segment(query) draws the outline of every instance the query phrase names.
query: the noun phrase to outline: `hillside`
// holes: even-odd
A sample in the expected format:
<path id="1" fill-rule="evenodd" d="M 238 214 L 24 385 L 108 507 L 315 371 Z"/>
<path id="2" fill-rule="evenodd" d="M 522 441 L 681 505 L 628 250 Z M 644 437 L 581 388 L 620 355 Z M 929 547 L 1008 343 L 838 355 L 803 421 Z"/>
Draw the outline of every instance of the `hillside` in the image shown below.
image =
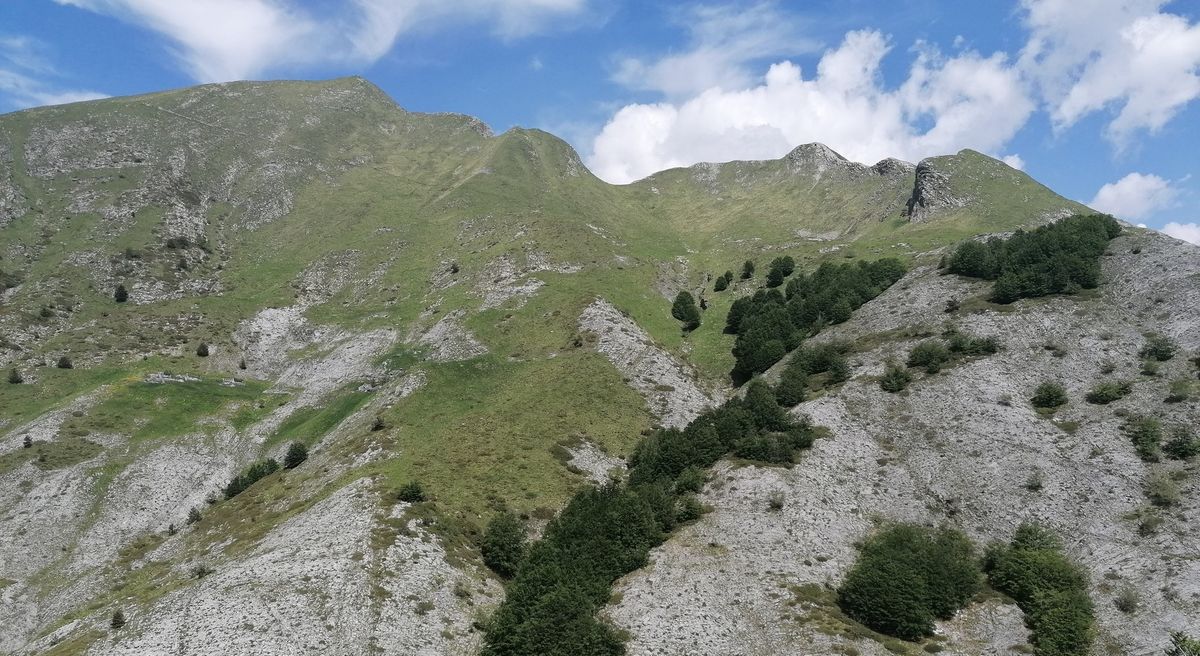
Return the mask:
<path id="1" fill-rule="evenodd" d="M 230 83 L 0 115 L 0 367 L 22 379 L 0 389 L 0 653 L 373 653 L 474 654 L 505 587 L 480 561 L 478 536 L 495 513 L 511 508 L 539 531 L 579 489 L 606 479 L 654 425 L 680 426 L 738 392 L 730 383 L 735 337 L 722 331 L 732 300 L 754 292 L 773 257 L 789 255 L 803 273 L 821 265 L 899 256 L 911 272 L 816 340 L 853 342 L 851 378 L 794 409 L 828 430 L 793 469 L 722 460 L 700 497 L 712 509 L 652 552 L 651 565 L 624 578 L 602 616 L 629 632 L 629 654 L 883 653 L 876 639 L 834 617 L 828 592 L 853 564 L 855 547 L 877 519 L 953 523 L 981 544 L 1007 538 L 1022 520 L 1038 520 L 1064 535 L 1068 552 L 1087 569 L 1100 628 L 1095 653 L 1158 653 L 1172 629 L 1200 633 L 1199 549 L 1188 536 L 1197 514 L 1195 464 L 1140 462 L 1114 409 L 1193 427 L 1200 419 L 1197 401 L 1163 404 L 1171 380 L 1196 377 L 1188 360 L 1200 347 L 1200 249 L 1130 226 L 1110 245 L 1099 289 L 1000 306 L 985 301 L 987 283 L 939 274 L 934 265 L 963 239 L 1041 225 L 1086 210 L 995 159 L 970 151 L 919 162 L 851 163 L 821 144 L 802 145 L 781 160 L 696 165 L 618 187 L 594 178 L 568 144 L 542 131 L 514 129 L 497 136 L 471 116 L 407 113 L 364 79 L 321 82 Z M 879 390 L 882 362 L 948 322 L 1002 340 L 1003 353 L 918 380 L 900 397 Z M 946 628 L 946 653 L 1000 653 L 1027 640 L 1017 607 L 992 598 Z M 309 459 L 226 500 L 220 492 L 238 472 L 296 442 L 308 445 Z M 1182 502 L 1159 516 L 1154 535 L 1138 534 L 1146 480 L 1165 471 L 1176 478 Z M 1110 360 L 1135 392 L 1110 407 L 1079 400 Z M 1043 379 L 1062 380 L 1074 402 L 1052 422 L 1023 402 Z M 1146 332 L 1164 333 L 1186 352 L 1143 377 L 1137 353 Z M 671 315 L 671 300 L 686 289 L 707 305 L 700 328 L 685 335 Z M 756 261 L 759 276 L 714 293 L 713 277 Z M 1135 623 L 1111 603 L 1124 585 L 1141 591 Z M 416 480 L 427 501 L 400 501 L 397 492 Z M 788 499 L 781 512 L 767 509 L 763 498 L 778 490 Z M 1044 482 L 1036 495 L 1022 487 L 1035 470 Z M 110 628 L 117 608 L 127 624 Z"/>

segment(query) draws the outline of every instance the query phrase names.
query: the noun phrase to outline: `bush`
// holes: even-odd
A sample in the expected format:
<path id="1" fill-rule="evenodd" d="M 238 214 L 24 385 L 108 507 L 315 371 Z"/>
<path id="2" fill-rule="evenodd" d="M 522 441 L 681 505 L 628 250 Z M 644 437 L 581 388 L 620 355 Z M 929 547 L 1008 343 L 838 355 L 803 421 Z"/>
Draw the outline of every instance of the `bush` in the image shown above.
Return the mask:
<path id="1" fill-rule="evenodd" d="M 1177 379 L 1170 382 L 1168 395 L 1165 399 L 1166 403 L 1180 403 L 1188 400 L 1192 394 L 1192 382 L 1186 379 Z"/>
<path id="2" fill-rule="evenodd" d="M 110 623 L 110 627 L 115 630 L 121 629 L 126 623 L 126 619 L 121 608 L 114 611 L 111 617 Z"/>
<path id="3" fill-rule="evenodd" d="M 939 372 L 942 366 L 952 358 L 949 348 L 938 340 L 925 340 L 912 349 L 906 363 L 908 367 L 923 367 L 927 373 L 932 374 Z"/>
<path id="4" fill-rule="evenodd" d="M 1013 540 L 1009 545 L 994 545 L 988 549 L 983 563 L 991 586 L 1013 598 L 1026 615 L 1026 623 L 1032 631 L 1032 641 L 1039 656 L 1087 656 L 1094 634 L 1093 606 L 1087 595 L 1087 577 L 1081 568 L 1063 555 L 1058 537 L 1035 525 L 1025 524 L 1018 528 Z"/>
<path id="5" fill-rule="evenodd" d="M 1099 384 L 1086 394 L 1085 398 L 1088 402 L 1093 404 L 1104 405 L 1120 399 L 1129 394 L 1132 390 L 1132 384 L 1127 381 L 1106 381 Z"/>
<path id="6" fill-rule="evenodd" d="M 886 366 L 884 375 L 880 380 L 880 387 L 885 391 L 891 393 L 897 393 L 905 389 L 911 381 L 912 377 L 904 368 L 893 362 L 889 362 Z"/>
<path id="7" fill-rule="evenodd" d="M 123 303 L 127 301 L 128 296 L 128 292 L 123 284 L 119 284 L 115 289 L 113 297 L 116 303 Z"/>
<path id="8" fill-rule="evenodd" d="M 207 343 L 201 342 L 197 347 L 196 351 L 196 355 L 200 357 L 207 357 L 209 354 L 209 347 Z"/>
<path id="9" fill-rule="evenodd" d="M 190 525 L 197 523 L 202 520 L 202 516 L 200 512 L 196 507 L 192 507 L 189 511 L 187 519 L 187 524 Z"/>
<path id="10" fill-rule="evenodd" d="M 703 507 L 697 498 L 692 495 L 686 495 L 680 498 L 676 515 L 676 521 L 680 524 L 693 521 L 700 518 L 703 513 Z"/>
<path id="11" fill-rule="evenodd" d="M 1128 418 L 1122 428 L 1132 442 L 1139 457 L 1145 462 L 1158 462 L 1160 458 L 1160 446 L 1162 439 L 1162 433 L 1161 424 L 1154 418 L 1136 416 Z"/>
<path id="12" fill-rule="evenodd" d="M 1060 407 L 1068 403 L 1068 399 L 1065 388 L 1060 383 L 1049 381 L 1041 383 L 1036 389 L 1035 393 L 1031 399 L 1032 405 L 1036 408 L 1051 409 Z"/>
<path id="13" fill-rule="evenodd" d="M 749 260 L 744 262 L 741 272 L 741 279 L 747 280 L 753 277 L 755 270 L 755 265 L 753 261 Z"/>
<path id="14" fill-rule="evenodd" d="M 866 541 L 856 562 L 838 591 L 838 604 L 847 615 L 874 630 L 906 640 L 917 640 L 933 633 L 935 618 L 948 619 L 974 595 L 979 586 L 980 573 L 972 545 L 963 533 L 951 529 L 935 530 L 915 525 L 899 524 L 886 528 Z"/>
<path id="15" fill-rule="evenodd" d="M 426 500 L 426 494 L 421 484 L 416 481 L 411 481 L 400 487 L 397 493 L 397 498 L 401 501 L 411 503 L 418 503 Z"/>
<path id="16" fill-rule="evenodd" d="M 1178 426 L 1172 432 L 1172 437 L 1163 445 L 1162 450 L 1169 458 L 1177 460 L 1189 460 L 1200 454 L 1200 438 L 1190 435 L 1186 427 Z"/>
<path id="17" fill-rule="evenodd" d="M 792 407 L 804 400 L 806 391 L 808 372 L 806 368 L 806 363 L 799 358 L 794 357 L 788 363 L 781 375 L 779 383 L 775 386 L 775 397 L 780 406 Z"/>
<path id="18" fill-rule="evenodd" d="M 1170 360 L 1174 357 L 1178 350 L 1178 346 L 1170 339 L 1160 334 L 1148 334 L 1145 343 L 1138 355 L 1143 358 L 1161 362 Z"/>
<path id="19" fill-rule="evenodd" d="M 992 238 L 986 242 L 968 241 L 957 248 L 947 262 L 947 270 L 951 273 L 994 281 L 991 300 L 998 303 L 1010 303 L 1020 298 L 1036 297 L 1059 293 L 1071 293 L 1098 286 L 1101 275 L 1099 261 L 1111 239 L 1120 234 L 1120 226 L 1112 217 L 1097 215 L 1084 216 L 1076 215 L 1028 232 L 1020 230 L 1007 239 Z"/>
<path id="20" fill-rule="evenodd" d="M 302 442 L 292 442 L 289 446 L 284 458 L 283 467 L 289 470 L 295 468 L 304 462 L 308 456 L 308 449 Z"/>
<path id="21" fill-rule="evenodd" d="M 254 463 L 228 483 L 223 492 L 226 499 L 231 499 L 244 491 L 259 480 L 273 473 L 279 469 L 279 464 L 273 459 L 269 458 Z"/>
<path id="22" fill-rule="evenodd" d="M 991 355 L 997 353 L 1000 347 L 999 339 L 994 336 L 975 337 L 951 327 L 944 335 L 947 340 L 949 350 L 952 354 L 964 356 L 976 356 Z"/>
<path id="23" fill-rule="evenodd" d="M 684 331 L 690 331 L 700 326 L 701 321 L 700 312 L 696 305 L 693 295 L 686 291 L 680 291 L 676 297 L 672 306 L 671 314 L 676 319 L 684 323 Z"/>
<path id="24" fill-rule="evenodd" d="M 508 578 L 515 576 L 525 555 L 526 545 L 526 535 L 524 526 L 516 515 L 510 512 L 504 512 L 495 516 L 488 524 L 482 539 L 481 552 L 484 563 L 501 577 Z"/>
<path id="25" fill-rule="evenodd" d="M 9 373 L 7 379 L 9 384 L 22 384 L 24 381 L 23 377 L 17 368 L 12 368 Z"/>
<path id="26" fill-rule="evenodd" d="M 1147 497 L 1152 504 L 1159 507 L 1170 507 L 1178 505 L 1182 499 L 1178 484 L 1167 475 L 1160 473 L 1154 475 L 1147 481 L 1145 492 Z"/>
<path id="27" fill-rule="evenodd" d="M 715 281 L 713 288 L 714 292 L 718 292 L 726 290 L 728 287 L 729 281 L 722 276 L 718 276 Z"/>
<path id="28" fill-rule="evenodd" d="M 73 369 L 73 364 L 70 358 L 66 356 L 61 356 L 57 362 L 57 368 L 62 369 Z"/>
<path id="29" fill-rule="evenodd" d="M 1136 590 L 1131 587 L 1125 587 L 1118 593 L 1114 599 L 1114 604 L 1117 609 L 1124 613 L 1129 614 L 1136 612 L 1140 604 L 1140 598 Z"/>
<path id="30" fill-rule="evenodd" d="M 1200 640 L 1193 639 L 1189 637 L 1181 632 L 1176 632 L 1171 635 L 1171 645 L 1165 652 L 1166 656 L 1200 656 Z"/>
<path id="31" fill-rule="evenodd" d="M 690 493 L 695 493 L 701 490 L 705 481 L 705 474 L 703 470 L 694 465 L 690 465 L 683 470 L 676 479 L 674 489 L 677 494 Z"/>

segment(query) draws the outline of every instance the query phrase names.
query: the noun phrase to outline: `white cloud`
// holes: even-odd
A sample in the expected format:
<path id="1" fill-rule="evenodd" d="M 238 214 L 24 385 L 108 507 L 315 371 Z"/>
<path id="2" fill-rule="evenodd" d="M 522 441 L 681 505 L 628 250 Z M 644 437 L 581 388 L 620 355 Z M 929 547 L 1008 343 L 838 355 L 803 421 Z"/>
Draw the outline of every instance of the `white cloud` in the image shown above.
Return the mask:
<path id="1" fill-rule="evenodd" d="M 1087 205 L 1103 212 L 1128 220 L 1141 220 L 1158 211 L 1172 206 L 1179 192 L 1167 180 L 1152 174 L 1143 174 L 1134 172 L 1127 175 L 1116 182 L 1103 185 Z"/>
<path id="2" fill-rule="evenodd" d="M 594 140 L 589 164 L 599 177 L 617 183 L 629 182 L 662 169 L 699 162 L 780 157 L 799 143 L 821 141 L 853 160 L 872 162 L 892 155 L 913 160 L 970 147 L 993 153 L 1006 143 L 1025 122 L 1034 108 L 1017 73 L 1001 53 L 986 57 L 970 50 L 948 59 L 933 48 L 921 44 L 906 81 L 898 89 L 885 89 L 879 72 L 881 62 L 891 47 L 879 31 L 848 32 L 842 44 L 822 56 L 814 76 L 806 80 L 798 66 L 787 61 L 773 65 L 759 85 L 737 90 L 710 89 L 683 102 L 628 105 L 617 112 Z"/>
<path id="3" fill-rule="evenodd" d="M 1022 157 L 1018 154 L 1010 154 L 999 158 L 1007 165 L 1015 169 L 1024 170 L 1025 163 Z"/>
<path id="4" fill-rule="evenodd" d="M 9 107 L 18 109 L 35 106 L 63 104 L 106 97 L 106 95 L 95 91 L 79 89 L 64 89 L 57 82 L 60 75 L 50 62 L 44 44 L 28 36 L 0 36 L 0 95 Z"/>
<path id="5" fill-rule="evenodd" d="M 674 98 L 696 94 L 712 88 L 733 89 L 745 88 L 755 82 L 747 64 L 761 59 L 816 51 L 818 43 L 802 35 L 800 26 L 795 18 L 781 11 L 770 1 L 748 6 L 697 6 L 677 11 L 673 20 L 689 32 L 690 42 L 685 52 L 663 56 L 653 61 L 632 57 L 619 59 L 613 80 L 632 89 L 657 91 Z"/>
<path id="6" fill-rule="evenodd" d="M 256 77 L 271 69 L 325 63 L 361 64 L 374 62 L 390 51 L 398 37 L 409 30 L 451 22 L 485 22 L 500 38 L 517 38 L 544 29 L 551 20 L 581 14 L 588 0 L 457 0 L 453 3 L 439 0 L 357 0 L 334 4 L 340 13 L 317 15 L 294 0 L 54 0 L 60 3 L 115 17 L 160 33 L 173 42 L 173 52 L 194 80 L 209 82 Z"/>
<path id="7" fill-rule="evenodd" d="M 1181 16 L 1163 12 L 1167 0 L 1094 0 L 1083 11 L 1076 0 L 1023 0 L 1030 37 L 1019 58 L 1023 72 L 1036 82 L 1057 129 L 1068 128 L 1083 117 L 1099 110 L 1111 110 L 1115 115 L 1104 130 L 1107 138 L 1123 148 L 1139 130 L 1157 131 L 1188 103 L 1200 97 L 1200 25 Z"/>
<path id="8" fill-rule="evenodd" d="M 1188 223 L 1171 222 L 1162 227 L 1161 232 L 1181 240 L 1189 242 L 1193 244 L 1200 245 L 1200 223 L 1193 222 Z"/>

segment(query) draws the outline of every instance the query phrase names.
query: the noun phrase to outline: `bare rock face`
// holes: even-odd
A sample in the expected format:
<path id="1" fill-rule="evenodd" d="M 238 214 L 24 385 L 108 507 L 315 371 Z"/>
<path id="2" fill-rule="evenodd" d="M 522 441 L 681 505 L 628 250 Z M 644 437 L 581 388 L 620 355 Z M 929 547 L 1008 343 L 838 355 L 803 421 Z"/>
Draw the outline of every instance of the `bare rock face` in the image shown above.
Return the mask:
<path id="1" fill-rule="evenodd" d="M 961 208 L 968 204 L 969 199 L 955 195 L 949 185 L 950 175 L 939 170 L 934 162 L 927 159 L 917 165 L 915 171 L 915 179 L 912 194 L 906 205 L 907 214 L 912 222 L 920 223 L 938 211 L 949 208 Z"/>
<path id="2" fill-rule="evenodd" d="M 596 349 L 609 360 L 626 378 L 631 386 L 645 397 L 650 410 L 666 427 L 682 427 L 703 410 L 716 404 L 720 396 L 705 391 L 697 385 L 697 378 L 691 369 L 657 346 L 644 331 L 607 301 L 599 298 L 585 309 L 579 320 L 580 331 L 594 336 Z"/>

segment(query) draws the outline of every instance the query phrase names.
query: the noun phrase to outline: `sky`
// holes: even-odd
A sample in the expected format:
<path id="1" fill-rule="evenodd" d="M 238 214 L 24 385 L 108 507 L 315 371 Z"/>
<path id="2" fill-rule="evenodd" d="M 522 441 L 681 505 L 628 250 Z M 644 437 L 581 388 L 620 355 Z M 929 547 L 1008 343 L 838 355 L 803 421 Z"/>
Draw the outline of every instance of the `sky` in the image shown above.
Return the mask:
<path id="1" fill-rule="evenodd" d="M 453 111 L 478 116 L 498 132 L 514 126 L 543 128 L 571 142 L 598 177 L 623 184 L 665 168 L 702 162 L 781 157 L 798 144 L 821 141 L 851 159 L 869 164 L 890 156 L 912 161 L 969 147 L 1002 159 L 1066 196 L 1122 218 L 1200 244 L 1200 0 L 907 0 L 845 0 L 702 2 L 643 0 L 0 0 L 0 111 L 241 79 L 318 79 L 361 74 L 411 111 Z"/>

